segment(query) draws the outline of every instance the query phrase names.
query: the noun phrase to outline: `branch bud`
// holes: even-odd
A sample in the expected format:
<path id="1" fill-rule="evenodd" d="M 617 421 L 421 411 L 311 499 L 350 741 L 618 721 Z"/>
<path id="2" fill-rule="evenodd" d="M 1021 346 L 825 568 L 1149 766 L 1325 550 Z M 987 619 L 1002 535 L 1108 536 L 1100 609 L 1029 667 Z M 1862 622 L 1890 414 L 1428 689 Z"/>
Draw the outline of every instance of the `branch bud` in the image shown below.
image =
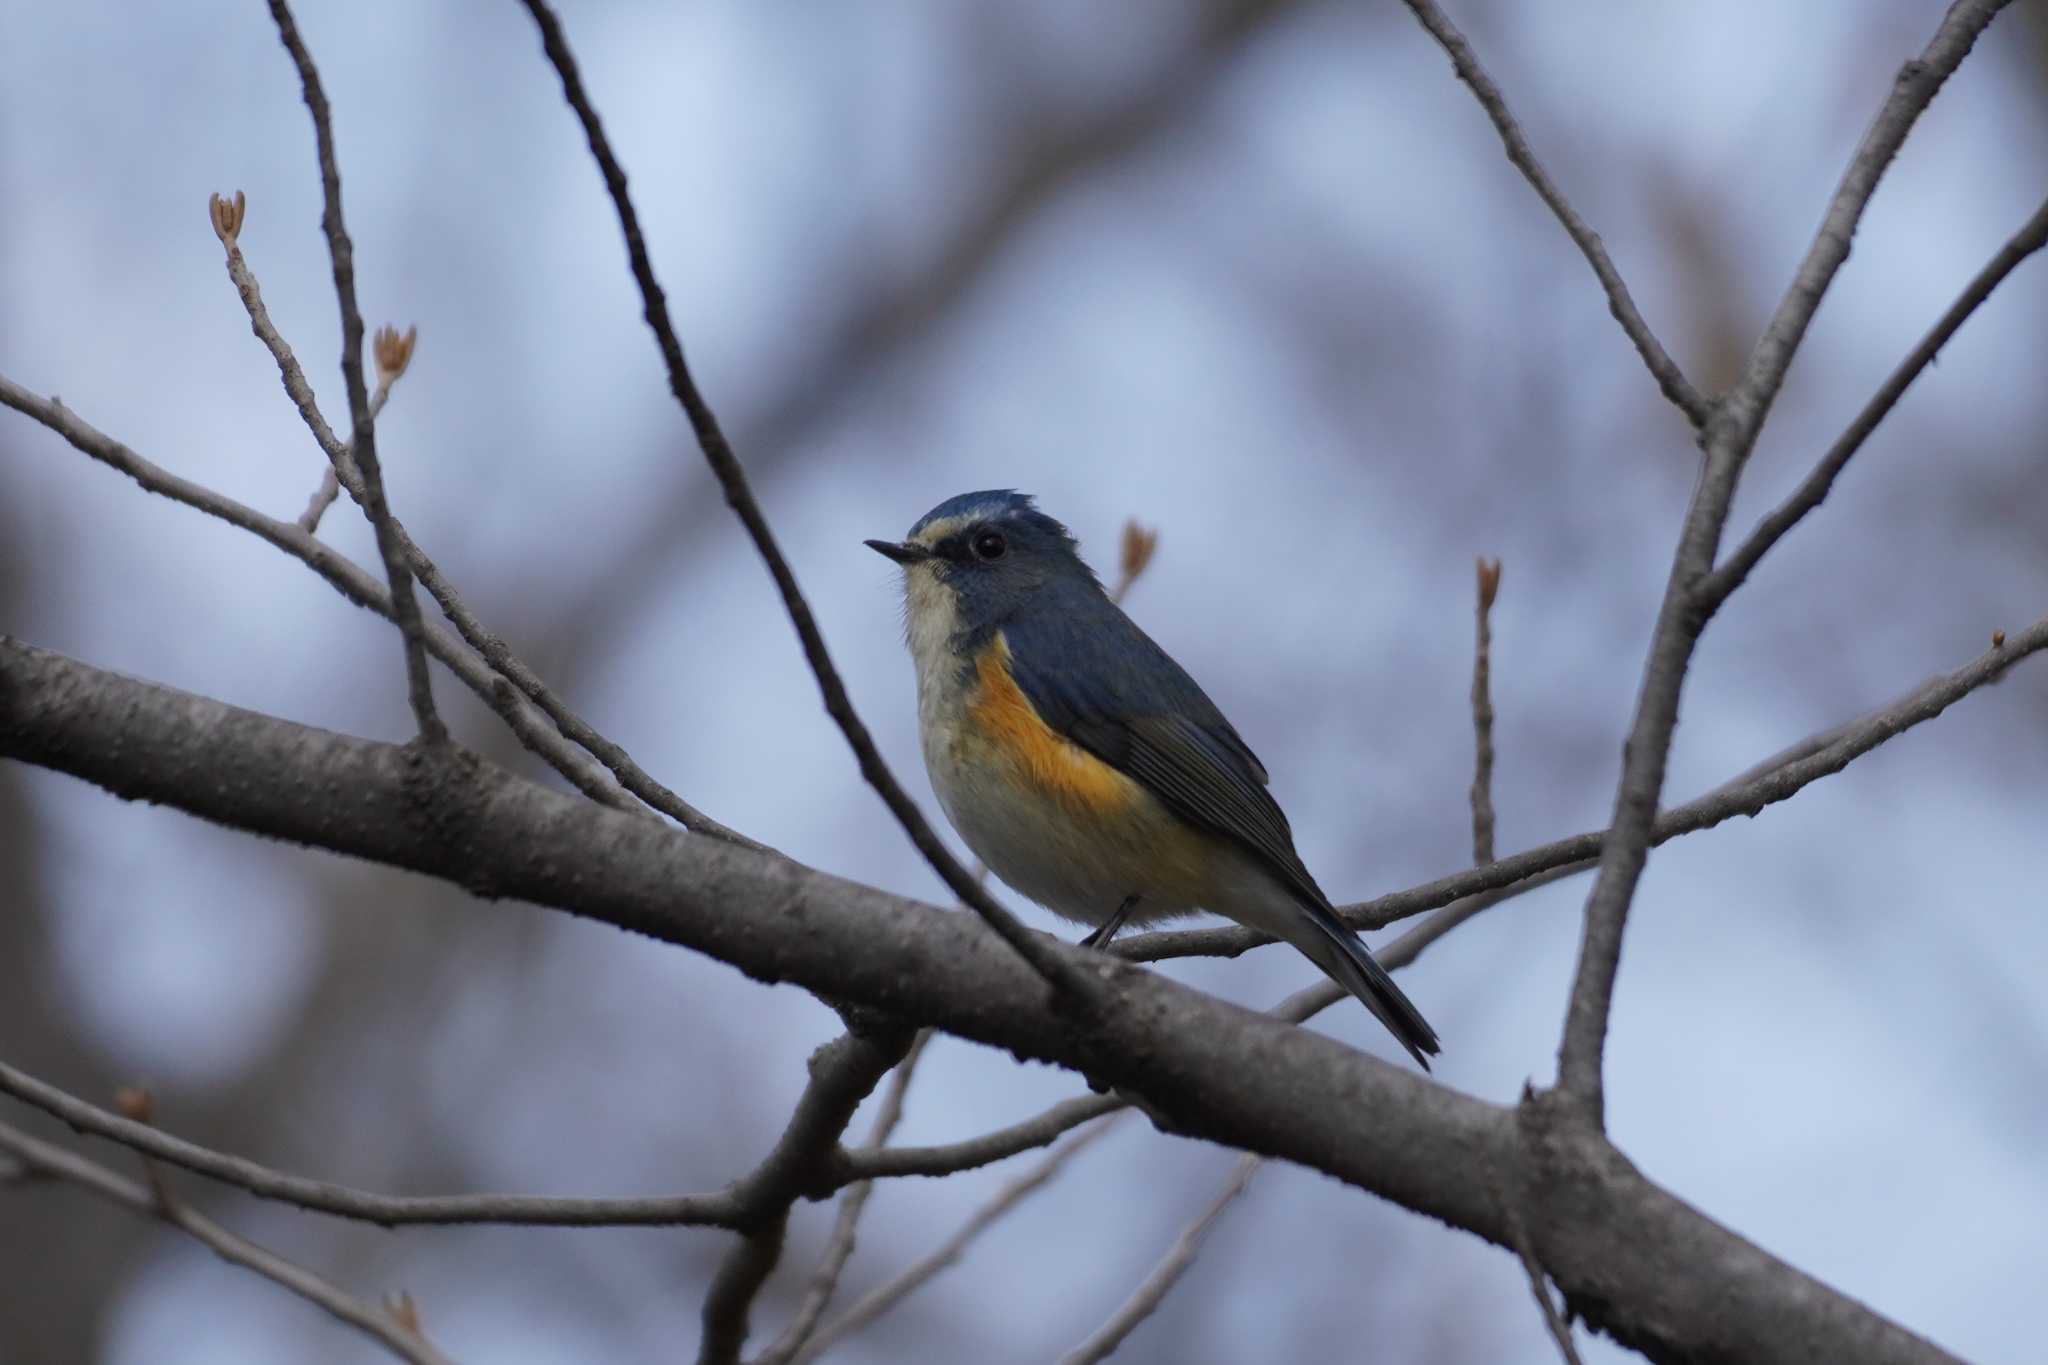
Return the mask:
<path id="1" fill-rule="evenodd" d="M 242 191 L 236 190 L 231 204 L 218 193 L 209 195 L 209 215 L 213 228 L 224 247 L 232 251 L 236 249 L 238 236 L 244 221 L 246 208 L 246 198 Z"/>

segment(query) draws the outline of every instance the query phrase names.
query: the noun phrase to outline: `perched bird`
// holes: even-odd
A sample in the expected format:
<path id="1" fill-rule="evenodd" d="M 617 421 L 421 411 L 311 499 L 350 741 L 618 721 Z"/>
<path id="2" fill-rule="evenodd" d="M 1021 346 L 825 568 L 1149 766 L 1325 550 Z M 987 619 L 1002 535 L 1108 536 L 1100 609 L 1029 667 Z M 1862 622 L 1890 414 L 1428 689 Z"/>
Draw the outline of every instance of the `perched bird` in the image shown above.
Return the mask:
<path id="1" fill-rule="evenodd" d="M 938 800 L 967 845 L 1006 883 L 1064 917 L 1097 927 L 1082 943 L 1104 948 L 1120 927 L 1207 909 L 1291 944 L 1363 1003 L 1425 1068 L 1440 1046 L 1434 1030 L 1335 911 L 1296 853 L 1288 822 L 1267 789 L 1267 771 L 1236 731 L 1185 671 L 1111 601 L 1066 528 L 1014 490 L 990 490 L 953 497 L 918 520 L 905 540 L 864 542 L 905 569 L 907 638 L 916 669 L 922 750 Z"/>

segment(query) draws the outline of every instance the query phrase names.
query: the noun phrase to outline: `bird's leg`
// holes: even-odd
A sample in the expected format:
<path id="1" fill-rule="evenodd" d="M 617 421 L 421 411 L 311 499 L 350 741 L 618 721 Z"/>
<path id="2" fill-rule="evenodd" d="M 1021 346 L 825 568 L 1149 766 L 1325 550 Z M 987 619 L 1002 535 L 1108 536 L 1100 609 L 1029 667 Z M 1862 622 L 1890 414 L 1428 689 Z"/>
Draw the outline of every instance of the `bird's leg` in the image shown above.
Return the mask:
<path id="1" fill-rule="evenodd" d="M 1140 897 L 1134 894 L 1125 897 L 1117 909 L 1106 921 L 1080 940 L 1077 946 L 1105 951 L 1114 937 L 1127 921 L 1130 914 L 1139 902 Z"/>

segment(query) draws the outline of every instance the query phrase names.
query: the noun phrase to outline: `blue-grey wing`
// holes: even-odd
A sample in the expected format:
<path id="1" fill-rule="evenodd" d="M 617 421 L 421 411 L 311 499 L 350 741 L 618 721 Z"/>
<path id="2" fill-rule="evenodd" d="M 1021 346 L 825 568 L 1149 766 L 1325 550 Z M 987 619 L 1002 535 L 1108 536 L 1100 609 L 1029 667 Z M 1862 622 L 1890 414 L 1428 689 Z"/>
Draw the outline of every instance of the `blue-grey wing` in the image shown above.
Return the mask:
<path id="1" fill-rule="evenodd" d="M 1267 771 L 1223 715 L 1179 665 L 1115 607 L 1100 600 L 1037 604 L 1029 623 L 1009 621 L 1000 626 L 1010 647 L 1012 673 L 1022 691 L 1049 726 L 1142 784 L 1181 818 L 1247 846 L 1310 905 L 1329 905 L 1296 853 L 1287 819 L 1266 788 Z"/>

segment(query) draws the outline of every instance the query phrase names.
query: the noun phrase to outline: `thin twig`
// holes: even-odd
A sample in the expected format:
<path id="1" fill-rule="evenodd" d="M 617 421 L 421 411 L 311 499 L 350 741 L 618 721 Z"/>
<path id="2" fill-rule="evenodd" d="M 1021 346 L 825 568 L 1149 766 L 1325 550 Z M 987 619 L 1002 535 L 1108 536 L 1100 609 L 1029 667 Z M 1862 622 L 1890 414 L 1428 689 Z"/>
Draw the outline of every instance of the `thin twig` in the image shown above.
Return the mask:
<path id="1" fill-rule="evenodd" d="M 644 316 L 657 342 L 673 393 L 685 411 L 705 459 L 774 580 L 820 690 L 827 711 L 843 733 L 866 781 L 876 790 L 920 853 L 959 899 L 975 911 L 1026 963 L 1075 1002 L 1092 1000 L 1097 982 L 1061 944 L 1034 932 L 993 899 L 949 851 L 892 774 L 852 704 L 808 604 L 751 489 L 745 473 L 688 368 L 653 267 L 624 174 L 586 90 L 558 19 L 544 0 L 522 0 L 539 29 L 546 55 L 561 81 L 565 98 L 581 123 L 617 213 L 634 278 L 642 295 Z"/>
<path id="2" fill-rule="evenodd" d="M 409 366 L 417 335 L 416 327 L 401 335 L 387 325 L 379 329 L 372 342 L 379 382 L 370 397 L 369 410 L 373 425 L 388 400 L 392 388 Z M 315 533 L 325 512 L 338 497 L 341 486 L 336 461 L 331 461 L 324 469 L 321 482 L 297 523 L 307 534 Z M 252 320 L 261 313 L 260 296 L 244 298 L 251 306 Z"/>
<path id="3" fill-rule="evenodd" d="M 1265 1159 L 1249 1152 L 1239 1158 L 1232 1175 L 1209 1205 L 1185 1228 L 1174 1245 L 1123 1305 L 1099 1328 L 1061 1360 L 1061 1365 L 1093 1365 L 1109 1357 L 1141 1322 L 1150 1316 L 1193 1264 L 1206 1237 L 1227 1208 L 1244 1193 Z"/>
<path id="4" fill-rule="evenodd" d="M 76 1130 L 113 1141 L 152 1158 L 237 1187 L 254 1195 L 310 1210 L 391 1227 L 412 1224 L 496 1223 L 565 1226 L 637 1225 L 652 1226 L 697 1225 L 735 1226 L 745 1213 L 731 1189 L 709 1194 L 640 1199 L 557 1199 L 523 1195 L 391 1196 L 289 1174 L 187 1141 L 156 1127 L 99 1107 L 4 1063 L 0 1063 L 0 1092 L 44 1111 Z"/>
<path id="5" fill-rule="evenodd" d="M 1500 136 L 1508 159 L 1519 169 L 1586 258 L 1607 296 L 1611 313 L 1633 343 L 1664 396 L 1682 411 L 1696 430 L 1705 426 L 1713 414 L 1713 405 L 1692 386 L 1645 322 L 1599 236 L 1589 228 L 1542 168 L 1498 88 L 1479 63 L 1468 41 L 1432 0 L 1404 0 L 1417 19 L 1447 53 L 1458 77 L 1468 85 Z"/>
<path id="6" fill-rule="evenodd" d="M 841 1276 L 855 1249 L 858 1226 L 874 1188 L 873 1179 L 862 1179 L 844 1188 L 830 1237 L 789 1325 L 773 1343 L 756 1358 L 755 1365 L 786 1365 L 814 1331 L 837 1288 Z M 884 1149 L 902 1117 L 908 1086 L 934 1033 L 929 1028 L 918 1030 L 908 1052 L 891 1073 L 867 1139 L 867 1150 Z"/>
<path id="7" fill-rule="evenodd" d="M 960 1259 L 969 1244 L 1032 1193 L 1055 1178 L 1075 1157 L 1114 1128 L 1114 1117 L 1074 1135 L 1045 1156 L 1035 1167 L 1002 1187 L 994 1197 L 974 1212 L 940 1247 L 858 1301 L 839 1318 L 817 1331 L 791 1364 L 800 1365 L 817 1360 L 837 1341 L 871 1323 Z"/>
<path id="8" fill-rule="evenodd" d="M 775 1147 L 748 1176 L 737 1182 L 733 1192 L 743 1211 L 741 1240 L 722 1259 L 702 1307 L 703 1334 L 699 1355 L 700 1365 L 737 1361 L 746 1337 L 752 1303 L 780 1259 L 792 1206 L 799 1197 L 821 1197 L 835 1188 L 831 1166 L 842 1136 L 857 1109 L 887 1073 L 905 1057 L 915 1035 L 906 1027 L 885 1027 L 877 1031 L 847 1034 L 819 1049 L 810 1062 L 811 1077 Z"/>
<path id="9" fill-rule="evenodd" d="M 691 831 L 757 849 L 765 847 L 699 811 L 639 768 L 625 751 L 583 722 L 472 613 L 436 566 L 396 519 L 392 522 L 414 570 L 470 648 L 430 624 L 426 629 L 427 649 L 505 719 L 523 744 L 591 798 L 620 809 L 640 809 L 564 738 L 595 755 L 626 790 Z M 161 468 L 87 422 L 54 399 L 45 400 L 0 376 L 0 406 L 12 407 L 55 432 L 80 451 L 135 480 L 143 488 L 247 530 L 305 563 L 350 601 L 392 620 L 389 594 L 371 575 L 310 533 Z M 554 724 L 549 726 L 524 703 L 509 703 L 497 684 L 506 678 Z"/>
<path id="10" fill-rule="evenodd" d="M 433 746 L 447 742 L 448 734 L 434 707 L 422 620 L 413 590 L 412 575 L 393 528 L 375 443 L 374 425 L 362 365 L 363 323 L 356 301 L 352 244 L 344 224 L 338 168 L 333 141 L 330 110 L 315 66 L 285 0 L 268 0 L 281 40 L 296 65 L 315 130 L 324 206 L 322 221 L 328 240 L 342 329 L 341 362 L 352 426 L 349 449 L 366 489 L 365 511 L 373 527 L 389 582 L 394 615 L 404 642 L 409 695 L 423 741 Z"/>
<path id="11" fill-rule="evenodd" d="M 1720 602 L 1703 594 L 1745 462 L 1813 316 L 1849 251 L 1851 239 L 1876 186 L 1915 122 L 2006 0 L 1957 0 L 1920 59 L 1906 63 L 1882 109 L 1849 164 L 1819 232 L 1733 389 L 1725 395 L 1706 431 L 1704 467 L 1688 509 L 1646 659 L 1609 831 L 1602 844 L 1601 865 L 1585 911 L 1583 937 L 1559 1052 L 1558 1088 L 1582 1121 L 1604 1126 L 1603 1058 L 1626 921 L 1651 843 L 1684 678 L 1700 635 Z"/>
<path id="12" fill-rule="evenodd" d="M 396 1356 L 417 1365 L 450 1365 L 448 1357 L 387 1313 L 359 1301 L 312 1272 L 230 1231 L 176 1200 L 161 1200 L 151 1188 L 115 1173 L 87 1159 L 0 1124 L 0 1146 L 23 1167 L 46 1178 L 64 1180 L 185 1232 L 229 1263 L 253 1271 L 287 1289 L 372 1338 Z"/>
<path id="13" fill-rule="evenodd" d="M 1490 696 L 1490 613 L 1500 583 L 1501 563 L 1497 558 L 1490 561 L 1482 557 L 1476 563 L 1475 651 L 1471 691 L 1471 701 L 1475 741 L 1475 767 L 1470 799 L 1475 866 L 1494 862 L 1495 812 L 1492 797 L 1492 780 L 1494 760 L 1493 731 L 1494 713 Z"/>
<path id="14" fill-rule="evenodd" d="M 2023 227 L 1983 267 L 1934 326 L 1898 366 L 1794 492 L 1763 519 L 1738 548 L 1729 554 L 1701 587 L 1701 598 L 1709 603 L 1718 603 L 1739 587 L 1763 556 L 1795 525 L 1824 501 L 1838 475 L 1923 371 L 1971 315 L 2021 262 L 2048 244 L 2048 200 L 2044 202 Z"/>
<path id="15" fill-rule="evenodd" d="M 0 406 L 11 407 L 51 430 L 81 452 L 136 481 L 144 489 L 248 531 L 304 563 L 349 601 L 389 619 L 393 618 L 389 594 L 376 577 L 311 534 L 162 468 L 93 426 L 54 399 L 42 399 L 0 375 Z M 625 811 L 639 807 L 609 782 L 605 773 L 522 704 L 507 710 L 493 693 L 497 677 L 477 654 L 443 631 L 430 625 L 426 631 L 427 648 L 476 694 L 506 714 L 518 739 L 531 751 L 593 799 Z"/>
<path id="16" fill-rule="evenodd" d="M 464 640 L 547 716 L 562 734 L 597 758 L 629 793 L 693 831 L 758 849 L 765 847 L 704 814 L 641 769 L 623 748 L 604 737 L 563 703 L 541 679 L 468 609 L 454 586 L 388 508 L 384 519 L 408 566 Z M 351 447 L 341 442 L 327 422 L 292 352 L 269 318 L 256 280 L 236 242 L 233 231 L 220 233 L 228 252 L 228 268 L 257 336 L 272 353 L 289 396 L 329 460 L 328 474 L 367 510 L 369 494 Z M 380 350 L 380 386 L 371 404 L 373 417 L 411 356 L 410 334 L 403 342 L 404 355 L 387 368 Z M 504 716 L 524 743 L 528 738 L 516 711 L 508 710 L 495 688 L 484 690 L 471 687 Z M 301 531 L 312 535 L 324 510 L 325 482 L 297 524 Z M 235 228 L 239 228 L 242 198 L 238 193 L 233 211 Z M 214 206 L 218 226 L 222 209 L 217 195 Z M 592 791 L 587 783 L 572 776 L 581 790 Z"/>
<path id="17" fill-rule="evenodd" d="M 1995 680 L 2023 656 L 2015 651 L 2048 644 L 2040 624 L 2000 644 L 1959 669 L 1935 676 L 1886 706 L 1823 732 L 1824 745 L 1805 740 L 1694 799 L 1657 815 L 1651 831 L 1651 846 L 1714 826 L 1739 815 L 1753 816 L 1833 773 L 1897 735 L 1933 717 L 1971 691 Z M 1346 924 L 1372 930 L 1463 899 L 1510 889 L 1541 875 L 1567 875 L 1592 865 L 1601 853 L 1605 833 L 1591 830 L 1339 911 Z M 1188 956 L 1235 956 L 1273 940 L 1234 926 L 1222 929 L 1157 931 L 1119 942 L 1110 950 L 1136 962 Z"/>
<path id="18" fill-rule="evenodd" d="M 1125 1107 L 1123 1101 L 1108 1095 L 1088 1095 L 1061 1102 L 1037 1116 L 975 1138 L 948 1144 L 919 1147 L 871 1148 L 842 1153 L 838 1161 L 841 1176 L 865 1179 L 917 1176 L 940 1177 L 997 1162 L 1050 1143 L 1087 1122 Z"/>

